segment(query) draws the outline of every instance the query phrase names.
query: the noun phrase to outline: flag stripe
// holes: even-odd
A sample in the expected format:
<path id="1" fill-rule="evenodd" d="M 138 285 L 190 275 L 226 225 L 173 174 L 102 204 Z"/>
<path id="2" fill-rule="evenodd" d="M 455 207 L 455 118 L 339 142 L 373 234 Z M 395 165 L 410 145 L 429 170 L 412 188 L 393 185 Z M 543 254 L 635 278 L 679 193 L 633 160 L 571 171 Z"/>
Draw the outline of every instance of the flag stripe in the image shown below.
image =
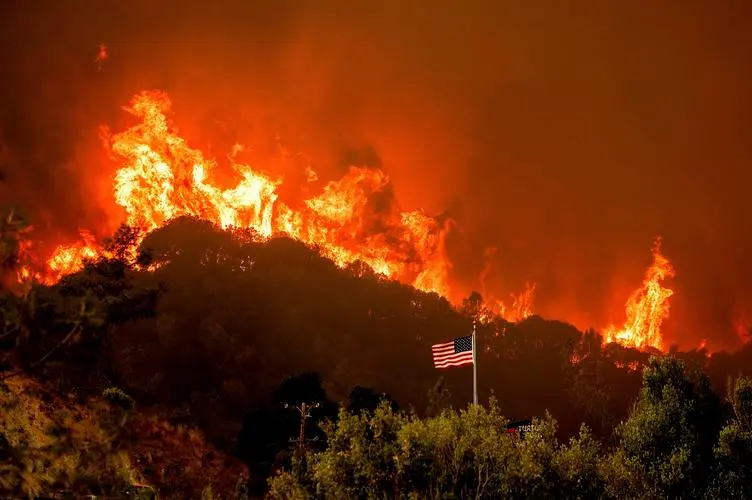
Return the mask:
<path id="1" fill-rule="evenodd" d="M 433 359 L 436 361 L 442 361 L 448 359 L 459 357 L 462 357 L 469 354 L 472 358 L 472 353 L 473 352 L 470 351 L 463 353 L 448 353 L 440 355 L 438 355 L 434 354 Z"/>
<path id="2" fill-rule="evenodd" d="M 448 355 L 453 355 L 458 353 L 453 349 L 444 349 L 442 350 L 437 350 L 433 351 L 433 356 L 436 357 L 440 357 Z"/>
<path id="3" fill-rule="evenodd" d="M 460 366 L 473 363 L 472 354 L 471 352 L 469 356 L 466 355 L 462 357 L 451 358 L 446 360 L 440 361 L 435 361 L 434 364 L 435 368 L 444 368 L 449 367 Z"/>

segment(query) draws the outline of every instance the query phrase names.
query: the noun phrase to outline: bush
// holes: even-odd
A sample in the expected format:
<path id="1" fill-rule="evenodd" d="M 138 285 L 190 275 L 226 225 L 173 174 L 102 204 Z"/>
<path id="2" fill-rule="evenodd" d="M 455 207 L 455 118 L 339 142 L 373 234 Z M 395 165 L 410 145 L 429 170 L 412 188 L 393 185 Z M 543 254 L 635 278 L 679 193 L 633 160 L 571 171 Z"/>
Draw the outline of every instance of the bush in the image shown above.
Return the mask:
<path id="1" fill-rule="evenodd" d="M 436 416 L 425 418 L 395 411 L 386 400 L 373 412 L 348 413 L 343 407 L 337 420 L 324 424 L 328 447 L 322 452 L 309 452 L 304 460 L 295 460 L 292 468 L 269 479 L 271 498 L 375 499 L 380 498 L 603 498 L 717 498 L 722 497 L 749 498 L 752 481 L 752 414 L 752 381 L 743 378 L 737 381 L 728 399 L 733 411 L 732 418 L 723 426 L 723 405 L 711 391 L 706 377 L 688 371 L 677 358 L 652 358 L 643 373 L 643 390 L 628 418 L 619 426 L 615 445 L 606 450 L 585 425 L 566 445 L 556 439 L 557 423 L 550 415 L 532 421 L 533 430 L 523 437 L 506 431 L 506 422 L 493 398 L 487 408 L 472 405 L 463 411 L 446 410 Z"/>

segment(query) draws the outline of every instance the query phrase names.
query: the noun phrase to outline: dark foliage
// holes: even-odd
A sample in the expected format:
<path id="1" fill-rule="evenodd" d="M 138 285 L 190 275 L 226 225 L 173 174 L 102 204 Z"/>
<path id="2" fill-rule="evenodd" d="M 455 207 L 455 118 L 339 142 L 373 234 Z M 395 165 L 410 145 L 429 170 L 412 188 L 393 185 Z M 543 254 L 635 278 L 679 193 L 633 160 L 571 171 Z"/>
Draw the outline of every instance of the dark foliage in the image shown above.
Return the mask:
<path id="1" fill-rule="evenodd" d="M 686 364 L 674 357 L 652 358 L 644 370 L 643 389 L 634 408 L 619 428 L 619 441 L 612 447 L 603 447 L 584 425 L 578 434 L 563 444 L 556 436 L 556 422 L 552 417 L 534 418 L 524 436 L 506 430 L 516 424 L 506 421 L 493 398 L 486 408 L 474 405 L 463 411 L 446 410 L 437 416 L 422 419 L 394 412 L 385 401 L 375 412 L 356 415 L 341 410 L 337 420 L 326 423 L 327 449 L 309 454 L 305 463 L 296 464 L 269 480 L 271 498 L 590 498 L 750 498 L 752 479 L 749 467 L 741 461 L 748 456 L 752 440 L 746 426 L 751 378 L 738 379 L 730 390 L 729 400 L 734 411 L 725 415 L 720 401 L 708 388 L 707 378 L 686 368 Z"/>
<path id="2" fill-rule="evenodd" d="M 399 410 L 399 406 L 396 401 L 392 400 L 387 393 L 379 393 L 371 388 L 357 386 L 353 388 L 348 397 L 347 408 L 349 412 L 357 415 L 364 412 L 374 413 L 381 403 L 386 401 L 390 408 L 395 412 Z"/>
<path id="3" fill-rule="evenodd" d="M 430 345 L 470 331 L 483 299 L 474 292 L 457 311 L 443 298 L 383 279 L 359 263 L 342 270 L 301 243 L 281 237 L 263 243 L 250 231 L 226 232 L 204 222 L 184 217 L 147 236 L 137 253 L 131 250 L 138 233 L 123 226 L 109 244 L 110 258 L 97 260 L 52 287 L 35 285 L 21 295 L 5 290 L 0 295 L 3 324 L 0 346 L 6 364 L 2 378 L 21 370 L 75 392 L 101 395 L 103 390 L 117 385 L 128 398 L 112 390 L 104 396 L 124 410 L 136 400 L 140 407 L 155 407 L 172 421 L 199 426 L 210 441 L 224 451 L 239 454 L 251 467 L 249 493 L 263 491 L 266 477 L 282 467 L 298 467 L 292 457 L 301 424 L 300 404 L 320 403 L 304 421 L 308 449 L 324 453 L 331 448 L 331 435 L 323 423 L 341 418 L 336 401 L 365 422 L 364 436 L 375 435 L 381 410 L 399 416 L 397 400 L 423 416 L 439 419 L 446 408 L 465 406 L 471 395 L 470 369 L 460 368 L 438 374 L 431 364 Z M 549 410 L 559 420 L 549 431 L 560 439 L 577 435 L 562 461 L 576 453 L 593 456 L 594 436 L 577 434 L 583 421 L 607 444 L 621 447 L 593 481 L 601 488 L 621 489 L 649 496 L 658 491 L 676 493 L 711 483 L 739 489 L 748 476 L 739 458 L 748 452 L 746 388 L 740 384 L 733 412 L 713 395 L 724 390 L 729 374 L 749 373 L 752 363 L 752 345 L 732 354 L 673 353 L 678 365 L 649 363 L 649 354 L 611 344 L 604 347 L 596 331 L 581 332 L 564 323 L 535 317 L 513 324 L 500 318 L 478 324 L 480 401 L 497 398 L 501 414 L 517 419 L 543 415 Z M 574 489 L 581 474 L 594 474 L 587 462 L 574 472 L 549 472 Z M 641 448 L 650 435 L 637 433 L 641 421 L 649 422 L 656 446 Z M 712 463 L 725 463 L 735 474 L 721 474 Z M 635 467 L 648 455 L 659 465 Z M 552 465 L 557 452 L 546 449 Z M 151 264 L 153 271 L 137 270 Z"/>
<path id="4" fill-rule="evenodd" d="M 97 391 L 103 388 L 95 380 L 97 376 L 110 375 L 109 365 L 102 363 L 109 340 L 108 336 L 114 326 L 140 318 L 154 316 L 160 287 L 147 288 L 134 286 L 133 279 L 135 261 L 127 258 L 125 249 L 133 247 L 137 232 L 124 226 L 116 234 L 109 246 L 113 251 L 112 258 L 102 258 L 88 262 L 81 272 L 63 278 L 57 285 L 52 287 L 34 283 L 21 294 L 11 289 L 0 289 L 0 312 L 3 322 L 0 350 L 7 368 L 13 367 L 59 380 L 66 379 L 92 388 Z M 65 376 L 59 369 L 61 360 L 65 360 Z M 5 238 L 13 237 L 16 233 L 8 233 Z M 76 370 L 69 370 L 72 365 Z"/>

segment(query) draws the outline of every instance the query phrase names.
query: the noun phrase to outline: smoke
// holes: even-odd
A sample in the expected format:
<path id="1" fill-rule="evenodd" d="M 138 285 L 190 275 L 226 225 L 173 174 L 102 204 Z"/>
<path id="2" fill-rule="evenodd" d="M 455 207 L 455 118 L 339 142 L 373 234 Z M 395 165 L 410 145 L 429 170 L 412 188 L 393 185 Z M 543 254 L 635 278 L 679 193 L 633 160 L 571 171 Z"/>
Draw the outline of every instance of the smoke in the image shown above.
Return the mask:
<path id="1" fill-rule="evenodd" d="M 180 130 L 196 145 L 222 158 L 236 141 L 252 145 L 247 161 L 290 179 L 305 178 L 304 166 L 313 166 L 322 182 L 338 177 L 351 160 L 384 168 L 393 180 L 397 197 L 404 209 L 449 210 L 459 225 L 449 244 L 458 277 L 477 289 L 486 247 L 498 248 L 485 284 L 505 296 L 530 280 L 537 282 L 536 312 L 574 322 L 581 328 L 623 321 L 623 304 L 650 264 L 650 243 L 659 233 L 677 272 L 668 336 L 687 348 L 708 337 L 710 348 L 729 347 L 735 340 L 734 325 L 752 308 L 750 291 L 752 236 L 744 219 L 750 160 L 750 39 L 747 2 L 692 6 L 680 1 L 605 3 L 593 0 L 543 8 L 507 2 L 343 2 L 290 0 L 208 3 L 141 0 L 115 3 L 16 1 L 0 17 L 2 67 L 6 70 L 0 85 L 0 128 L 13 160 L 3 171 L 10 193 L 51 230 L 73 232 L 82 226 L 104 231 L 113 217 L 109 186 L 112 169 L 97 143 L 100 124 L 118 127 L 128 118 L 119 110 L 134 92 L 157 87 L 170 93 Z M 96 62 L 100 42 L 108 46 L 108 60 Z M 281 144 L 289 154 L 279 161 Z"/>

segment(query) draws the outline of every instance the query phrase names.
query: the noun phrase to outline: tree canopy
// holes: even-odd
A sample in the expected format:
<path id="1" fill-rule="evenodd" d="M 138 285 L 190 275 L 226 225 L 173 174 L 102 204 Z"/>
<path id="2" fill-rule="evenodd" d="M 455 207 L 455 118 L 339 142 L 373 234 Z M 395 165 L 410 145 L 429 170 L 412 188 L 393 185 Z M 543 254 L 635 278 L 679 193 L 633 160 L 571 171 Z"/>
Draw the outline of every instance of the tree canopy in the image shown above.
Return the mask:
<path id="1" fill-rule="evenodd" d="M 604 446 L 585 425 L 565 443 L 556 436 L 557 422 L 550 414 L 532 420 L 532 431 L 524 435 L 507 432 L 507 422 L 494 398 L 487 407 L 470 405 L 466 410 L 446 410 L 437 416 L 424 418 L 394 410 L 384 401 L 374 413 L 353 414 L 343 408 L 335 419 L 325 424 L 327 449 L 307 455 L 305 463 L 293 463 L 289 469 L 269 479 L 271 498 L 371 499 L 382 498 L 647 498 L 751 498 L 752 494 L 749 460 L 752 442 L 749 431 L 752 378 L 736 379 L 726 407 L 708 388 L 707 377 L 690 372 L 679 359 L 668 357 L 651 359 L 643 372 L 643 389 L 627 419 L 618 426 L 618 441 L 612 446 Z"/>

